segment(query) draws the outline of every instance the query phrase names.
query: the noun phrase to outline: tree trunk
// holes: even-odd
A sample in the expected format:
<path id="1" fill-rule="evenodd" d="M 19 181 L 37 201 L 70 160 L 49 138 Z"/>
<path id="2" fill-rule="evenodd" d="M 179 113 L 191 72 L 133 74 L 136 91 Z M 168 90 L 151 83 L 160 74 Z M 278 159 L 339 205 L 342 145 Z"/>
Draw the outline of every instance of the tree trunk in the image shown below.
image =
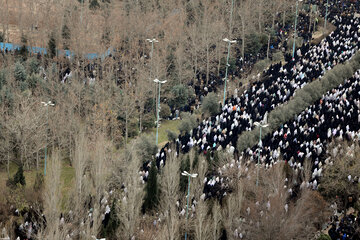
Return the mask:
<path id="1" fill-rule="evenodd" d="M 25 160 L 24 158 L 26 165 L 26 169 L 29 170 L 30 170 L 29 163 L 27 159 L 27 152 L 26 147 L 25 145 L 24 150 Z"/>
<path id="2" fill-rule="evenodd" d="M 142 131 L 142 115 L 143 109 L 144 108 L 140 107 L 139 120 L 139 133 L 143 132 Z"/>
<path id="3" fill-rule="evenodd" d="M 8 177 L 10 177 L 9 165 L 10 163 L 10 153 L 8 149 L 7 158 L 7 169 Z"/>
<path id="4" fill-rule="evenodd" d="M 127 97 L 125 97 L 126 101 L 125 104 L 126 104 L 125 119 L 125 147 L 127 146 L 128 134 L 128 108 Z"/>
<path id="5" fill-rule="evenodd" d="M 209 79 L 210 64 L 209 53 L 209 45 L 207 42 L 206 49 L 206 56 L 207 60 L 206 67 L 206 85 L 208 85 Z"/>
<path id="6" fill-rule="evenodd" d="M 261 0 L 260 0 L 259 5 L 258 20 L 258 24 L 260 34 L 262 31 L 262 4 Z"/>
<path id="7" fill-rule="evenodd" d="M 195 80 L 197 80 L 197 76 L 198 68 L 197 59 L 198 57 L 196 51 L 195 52 L 195 65 L 194 63 L 195 67 Z"/>
<path id="8" fill-rule="evenodd" d="M 274 14 L 273 13 L 272 22 L 271 31 L 268 36 L 268 40 L 267 55 L 267 59 L 269 59 L 270 44 L 271 40 L 271 32 L 273 31 L 275 23 L 275 19 L 276 15 Z"/>
<path id="9" fill-rule="evenodd" d="M 73 159 L 72 156 L 72 146 L 71 142 L 72 138 L 71 133 L 71 129 L 70 127 L 69 140 L 69 161 L 70 159 L 69 163 L 70 161 L 70 166 L 72 166 Z"/>
<path id="10" fill-rule="evenodd" d="M 8 43 L 9 41 L 9 13 L 8 4 L 8 0 L 6 0 L 6 34 L 4 33 L 6 35 L 7 41 Z"/>
<path id="11" fill-rule="evenodd" d="M 283 25 L 282 23 L 283 27 L 285 27 L 286 17 L 286 12 L 284 9 L 283 16 Z"/>
<path id="12" fill-rule="evenodd" d="M 310 11 L 309 24 L 309 28 L 308 32 L 310 33 L 311 31 L 313 16 L 311 6 L 310 7 Z"/>
<path id="13" fill-rule="evenodd" d="M 268 36 L 268 40 L 267 53 L 267 59 L 269 59 L 270 44 L 271 40 L 271 35 L 269 32 Z"/>
<path id="14" fill-rule="evenodd" d="M 221 60 L 221 56 L 220 47 L 217 47 L 218 62 L 217 71 L 217 76 L 220 76 Z"/>
<path id="15" fill-rule="evenodd" d="M 244 17 L 241 17 L 242 29 L 242 58 L 244 62 L 245 45 L 245 22 L 243 18 Z"/>

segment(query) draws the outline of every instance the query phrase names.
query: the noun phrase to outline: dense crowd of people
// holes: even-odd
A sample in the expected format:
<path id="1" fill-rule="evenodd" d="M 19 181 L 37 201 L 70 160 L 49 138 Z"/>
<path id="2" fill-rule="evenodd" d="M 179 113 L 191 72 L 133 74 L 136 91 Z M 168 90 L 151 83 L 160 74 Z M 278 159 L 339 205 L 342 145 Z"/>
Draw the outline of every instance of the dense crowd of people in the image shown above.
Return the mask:
<path id="1" fill-rule="evenodd" d="M 355 240 L 360 239 L 360 232 L 357 231 L 357 229 L 360 225 L 359 213 L 356 217 L 356 214 L 352 212 L 351 213 L 345 214 L 338 213 L 334 214 L 335 215 L 331 217 L 331 226 L 328 230 L 328 235 L 330 236 L 331 240 Z"/>
<path id="2" fill-rule="evenodd" d="M 318 45 L 312 46 L 305 44 L 299 49 L 294 59 L 283 66 L 279 63 L 272 66 L 266 71 L 264 80 L 256 82 L 239 97 L 235 96 L 226 100 L 226 102 L 222 109 L 221 113 L 204 120 L 195 128 L 189 133 L 179 136 L 176 142 L 178 154 L 181 151 L 185 153 L 189 151 L 193 146 L 197 145 L 200 151 L 205 153 L 209 151 L 227 148 L 235 149 L 238 135 L 245 131 L 253 129 L 254 122 L 263 120 L 263 116 L 278 106 L 286 102 L 294 95 L 295 91 L 303 87 L 314 79 L 321 78 L 327 70 L 331 69 L 337 64 L 342 63 L 351 58 L 360 46 L 359 27 L 359 19 L 353 16 L 334 16 L 333 22 L 338 28 Z M 165 161 L 166 154 L 164 154 L 167 146 L 161 150 L 157 157 L 157 163 Z"/>
<path id="3" fill-rule="evenodd" d="M 252 159 L 257 159 L 260 155 L 260 161 L 265 167 L 269 167 L 282 156 L 295 170 L 303 167 L 305 159 L 311 159 L 314 163 L 313 167 L 312 182 L 309 183 L 315 190 L 323 169 L 321 166 L 325 164 L 327 143 L 336 138 L 349 141 L 360 139 L 360 73 L 358 70 L 353 77 L 347 80 L 337 88 L 329 92 L 313 105 L 306 109 L 293 120 L 286 123 L 272 134 L 267 136 L 262 142 L 262 151 L 259 156 L 257 151 L 259 146 L 255 146 L 251 149 L 246 150 L 246 155 Z"/>
<path id="4" fill-rule="evenodd" d="M 360 140 L 360 71 L 356 72 L 354 76 L 325 95 L 313 105 L 307 108 L 294 119 L 286 123 L 273 133 L 263 140 L 259 156 L 259 145 L 238 154 L 237 147 L 238 134 L 254 129 L 254 122 L 262 121 L 265 115 L 280 105 L 290 100 L 297 91 L 315 79 L 320 78 L 333 67 L 350 59 L 360 47 L 360 19 L 354 15 L 350 6 L 341 4 L 337 1 L 330 1 L 332 9 L 339 10 L 339 4 L 342 12 L 347 14 L 340 14 L 336 11 L 330 11 L 329 18 L 337 29 L 317 45 L 312 46 L 307 42 L 296 52 L 295 57 L 291 59 L 284 65 L 280 63 L 272 65 L 264 73 L 264 79 L 255 82 L 240 96 L 235 95 L 227 99 L 219 114 L 203 120 L 190 132 L 179 136 L 175 143 L 177 154 L 189 152 L 195 145 L 201 153 L 207 154 L 218 150 L 225 149 L 230 153 L 235 153 L 243 158 L 247 157 L 255 161 L 260 155 L 260 162 L 263 168 L 269 168 L 281 157 L 296 171 L 302 168 L 305 158 L 310 158 L 314 162 L 311 182 L 302 182 L 302 186 L 317 189 L 319 178 L 322 174 L 323 165 L 330 163 L 326 156 L 327 146 L 334 138 L 352 140 Z M 227 184 L 222 180 L 221 170 L 208 174 L 204 182 L 204 192 L 203 199 L 218 195 L 222 196 L 226 194 Z M 352 216 L 347 216 L 340 221 L 336 221 L 328 233 L 334 239 L 349 239 L 354 233 L 347 223 L 359 221 Z M 156 162 L 158 169 L 166 163 L 167 154 L 170 150 L 171 144 L 167 143 L 156 155 Z M 103 225 L 107 224 L 110 211 L 107 194 L 101 200 Z M 23 233 L 19 239 L 27 239 L 26 233 L 35 226 L 25 219 L 24 223 L 16 228 Z M 200 96 L 216 89 L 212 80 L 209 87 L 201 89 L 195 86 L 196 91 Z M 143 180 L 147 179 L 150 162 L 146 162 L 140 174 Z M 235 160 L 223 167 L 235 167 L 240 162 Z M 91 221 L 91 210 L 89 210 L 89 221 Z M 62 222 L 67 221 L 62 215 Z M 193 202 L 194 209 L 197 204 Z M 185 213 L 183 208 L 180 213 Z"/>

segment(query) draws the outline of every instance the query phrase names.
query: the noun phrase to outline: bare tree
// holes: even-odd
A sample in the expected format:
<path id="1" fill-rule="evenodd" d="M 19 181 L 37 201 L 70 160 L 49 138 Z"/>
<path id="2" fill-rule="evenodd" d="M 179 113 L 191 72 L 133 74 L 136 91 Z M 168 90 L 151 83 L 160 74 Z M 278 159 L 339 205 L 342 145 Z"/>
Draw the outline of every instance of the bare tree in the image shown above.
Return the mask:
<path id="1" fill-rule="evenodd" d="M 359 176 L 360 170 L 360 165 L 358 161 L 360 153 L 359 149 L 359 145 L 356 143 L 335 143 L 329 150 L 329 155 L 327 159 L 328 165 L 325 165 L 322 169 L 324 172 L 319 185 L 319 190 L 328 200 L 335 201 L 340 201 L 340 207 L 345 209 L 349 201 L 349 197 L 352 197 L 354 201 L 359 198 L 360 194 L 358 187 Z"/>
<path id="2" fill-rule="evenodd" d="M 117 212 L 120 222 L 122 223 L 118 231 L 118 236 L 124 239 L 130 239 L 136 235 L 137 231 L 137 227 L 139 223 L 140 219 L 139 217 L 143 199 L 144 193 L 142 184 L 140 178 L 138 174 L 138 170 L 140 169 L 141 161 L 136 154 L 135 150 L 133 147 L 128 150 L 123 159 L 121 166 L 123 169 L 123 173 L 120 177 L 120 182 L 122 182 L 127 190 L 120 194 L 121 201 L 117 210 Z"/>
<path id="3" fill-rule="evenodd" d="M 235 239 L 241 234 L 244 239 L 309 239 L 326 219 L 328 215 L 327 208 L 327 204 L 319 194 L 308 189 L 304 189 L 299 191 L 295 200 L 291 200 L 290 196 L 295 193 L 292 190 L 295 178 L 286 178 L 284 171 L 284 163 L 279 163 L 269 170 L 265 170 L 261 169 L 259 175 L 261 176 L 258 187 L 256 184 L 256 172 L 254 168 L 241 167 L 242 171 L 239 176 L 239 181 L 233 181 L 233 193 L 227 196 L 226 209 L 225 213 L 230 215 L 224 225 L 231 239 Z M 239 197 L 234 196 L 239 195 Z"/>
<path id="4" fill-rule="evenodd" d="M 37 236 L 36 235 L 37 239 L 65 239 L 67 234 L 65 225 L 60 223 L 60 215 L 61 211 L 60 208 L 61 194 L 60 190 L 61 184 L 60 180 L 61 168 L 61 164 L 60 153 L 56 149 L 52 154 L 52 155 L 49 159 L 49 165 L 48 173 L 45 179 L 45 188 L 43 194 L 44 206 L 44 210 L 43 212 L 46 217 L 46 226 L 44 225 L 41 229 Z"/>
<path id="5" fill-rule="evenodd" d="M 163 213 L 166 227 L 165 235 L 166 239 L 173 240 L 178 239 L 180 235 L 179 228 L 179 217 L 178 210 L 176 204 L 179 199 L 179 191 L 180 161 L 176 158 L 175 153 L 170 153 L 163 170 L 161 176 L 161 193 L 160 208 Z"/>

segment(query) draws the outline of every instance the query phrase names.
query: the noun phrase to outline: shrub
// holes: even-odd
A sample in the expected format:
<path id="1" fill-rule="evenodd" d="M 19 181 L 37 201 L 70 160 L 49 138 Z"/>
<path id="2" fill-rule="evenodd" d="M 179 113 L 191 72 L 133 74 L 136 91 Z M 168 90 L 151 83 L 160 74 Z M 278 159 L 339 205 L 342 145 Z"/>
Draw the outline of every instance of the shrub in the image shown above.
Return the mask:
<path id="1" fill-rule="evenodd" d="M 171 115 L 171 111 L 169 106 L 166 104 L 161 104 L 159 115 L 160 115 L 160 118 L 165 119 L 166 119 Z"/>
<path id="2" fill-rule="evenodd" d="M 331 237 L 328 235 L 322 233 L 317 240 L 331 240 Z"/>
<path id="3" fill-rule="evenodd" d="M 20 90 L 23 92 L 27 90 L 28 89 L 28 85 L 27 82 L 20 82 Z"/>
<path id="4" fill-rule="evenodd" d="M 271 63 L 272 62 L 268 59 L 263 59 L 265 60 L 261 60 L 256 63 L 253 68 L 254 71 L 256 72 L 260 72 L 264 71 L 264 69 L 268 67 Z"/>
<path id="5" fill-rule="evenodd" d="M 32 74 L 31 75 L 27 77 L 26 82 L 28 87 L 33 90 L 37 87 L 38 83 L 41 81 L 38 75 Z"/>
<path id="6" fill-rule="evenodd" d="M 177 139 L 178 136 L 177 133 L 173 132 L 174 131 L 167 130 L 166 133 L 167 131 L 167 136 L 169 141 L 171 142 Z"/>
<path id="7" fill-rule="evenodd" d="M 339 65 L 338 65 L 334 67 L 332 73 L 338 78 L 350 78 L 353 74 L 352 70 L 350 66 L 349 67 L 347 63 L 346 65 L 343 64 Z"/>
<path id="8" fill-rule="evenodd" d="M 154 113 L 148 113 L 150 114 L 145 114 L 143 117 L 142 121 L 142 125 L 143 129 L 148 129 L 152 128 L 156 126 L 155 123 L 156 119 L 154 115 L 152 114 Z"/>
<path id="9" fill-rule="evenodd" d="M 249 131 L 243 133 L 239 138 L 237 144 L 238 148 L 240 152 L 246 149 L 255 145 L 258 140 L 258 138 L 256 138 L 256 133 L 255 131 L 259 131 L 255 129 L 254 131 Z"/>
<path id="10" fill-rule="evenodd" d="M 149 135 L 142 135 L 138 140 L 136 144 L 137 144 L 137 148 L 138 150 L 137 152 L 142 160 L 144 162 L 152 160 L 154 155 L 157 153 L 158 149 L 158 148 L 155 143 L 154 137 Z"/>
<path id="11" fill-rule="evenodd" d="M 134 137 L 138 135 L 139 131 L 139 124 L 137 119 L 130 119 L 128 123 L 128 137 Z"/>
<path id="12" fill-rule="evenodd" d="M 173 109 L 177 109 L 185 106 L 188 102 L 189 98 L 193 96 L 195 94 L 189 88 L 182 84 L 180 84 L 174 86 L 171 91 L 172 94 L 169 100 L 169 104 Z"/>
<path id="13" fill-rule="evenodd" d="M 39 73 L 39 68 L 40 64 L 38 60 L 36 58 L 32 58 L 28 60 L 28 66 L 29 74 L 34 74 L 35 72 L 35 74 Z"/>
<path id="14" fill-rule="evenodd" d="M 211 92 L 204 98 L 202 104 L 202 108 L 201 108 L 203 113 L 210 115 L 215 115 L 219 112 L 220 108 L 218 101 L 218 98 L 216 94 Z"/>
<path id="15" fill-rule="evenodd" d="M 268 36 L 266 34 L 260 33 L 251 33 L 250 35 L 246 36 L 245 49 L 245 54 L 250 54 L 255 55 L 259 53 L 261 49 L 265 48 L 267 45 Z"/>
<path id="16" fill-rule="evenodd" d="M 295 47 L 295 51 L 297 51 L 297 49 L 301 47 L 304 41 L 303 38 L 299 37 L 296 38 Z M 293 50 L 293 46 L 294 40 L 292 37 L 289 41 L 288 39 L 287 46 L 290 52 L 294 51 Z M 302 54 L 304 54 L 303 52 Z M 295 53 L 296 55 L 296 52 Z"/>
<path id="17" fill-rule="evenodd" d="M 15 79 L 19 82 L 24 82 L 26 80 L 27 76 L 26 70 L 24 66 L 19 62 L 18 61 L 15 65 L 14 71 L 14 75 Z"/>
<path id="18" fill-rule="evenodd" d="M 282 52 L 278 51 L 279 52 L 274 53 L 272 59 L 273 57 L 273 61 L 278 62 L 280 62 L 284 57 Z"/>
<path id="19" fill-rule="evenodd" d="M 181 133 L 187 132 L 189 133 L 192 129 L 196 127 L 197 125 L 196 121 L 195 116 L 191 115 L 190 113 L 184 112 L 180 114 L 182 119 L 178 128 Z"/>

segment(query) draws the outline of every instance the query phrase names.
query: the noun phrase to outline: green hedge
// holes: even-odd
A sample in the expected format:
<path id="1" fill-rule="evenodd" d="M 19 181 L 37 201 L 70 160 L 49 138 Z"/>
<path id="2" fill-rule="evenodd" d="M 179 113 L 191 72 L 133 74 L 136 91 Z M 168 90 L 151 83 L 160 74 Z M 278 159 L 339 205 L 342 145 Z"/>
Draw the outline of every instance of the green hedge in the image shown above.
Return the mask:
<path id="1" fill-rule="evenodd" d="M 327 92 L 336 87 L 352 76 L 360 67 L 360 52 L 357 52 L 350 60 L 343 64 L 339 64 L 332 69 L 326 72 L 322 78 L 309 83 L 303 88 L 296 91 L 295 96 L 288 102 L 278 107 L 268 114 L 268 119 L 269 127 L 264 129 L 262 137 L 264 137 L 268 134 L 270 134 L 278 128 L 282 124 L 292 119 L 305 109 L 313 104 L 323 96 Z M 240 134 L 237 145 L 239 151 L 242 151 L 247 148 L 255 145 L 259 140 L 259 129 L 255 128 L 254 130 Z"/>

